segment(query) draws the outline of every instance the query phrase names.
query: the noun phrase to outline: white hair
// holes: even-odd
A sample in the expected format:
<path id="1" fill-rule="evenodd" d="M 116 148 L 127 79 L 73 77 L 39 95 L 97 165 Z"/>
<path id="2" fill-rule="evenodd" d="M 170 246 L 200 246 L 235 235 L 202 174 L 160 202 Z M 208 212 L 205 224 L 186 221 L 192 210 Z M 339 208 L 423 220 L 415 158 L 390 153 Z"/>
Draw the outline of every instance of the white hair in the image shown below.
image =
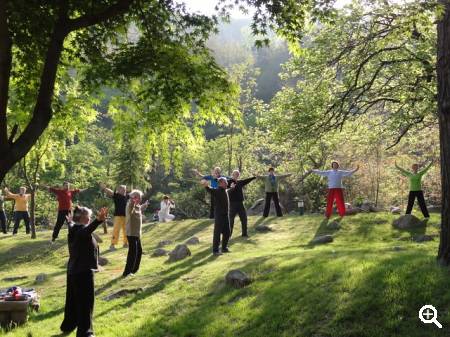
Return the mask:
<path id="1" fill-rule="evenodd" d="M 224 177 L 220 177 L 218 180 L 218 182 L 223 181 L 227 182 L 227 179 Z"/>
<path id="2" fill-rule="evenodd" d="M 240 171 L 236 169 L 237 170 L 233 170 L 232 174 L 236 174 L 234 173 L 240 174 Z"/>
<path id="3" fill-rule="evenodd" d="M 84 216 L 90 217 L 92 214 L 92 210 L 86 207 L 80 206 L 76 206 L 73 213 L 73 221 L 77 222 L 80 221 L 81 217 Z"/>
<path id="4" fill-rule="evenodd" d="M 142 198 L 143 196 L 143 192 L 139 190 L 135 189 L 136 190 L 132 190 L 129 194 L 131 199 L 132 198 L 139 196 L 139 198 Z"/>

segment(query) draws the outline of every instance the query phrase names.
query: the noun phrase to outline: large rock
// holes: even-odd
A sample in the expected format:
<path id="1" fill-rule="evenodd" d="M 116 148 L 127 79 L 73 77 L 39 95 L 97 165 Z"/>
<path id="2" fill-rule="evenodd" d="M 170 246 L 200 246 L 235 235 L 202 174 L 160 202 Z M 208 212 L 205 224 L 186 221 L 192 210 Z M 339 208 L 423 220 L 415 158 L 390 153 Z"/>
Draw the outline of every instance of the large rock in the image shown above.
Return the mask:
<path id="1" fill-rule="evenodd" d="M 191 252 L 187 246 L 188 245 L 182 244 L 178 245 L 177 245 L 174 250 L 173 250 L 169 253 L 169 257 L 168 261 L 171 262 L 173 262 L 181 260 L 189 256 L 191 256 Z"/>
<path id="2" fill-rule="evenodd" d="M 98 259 L 98 263 L 100 266 L 104 266 L 108 264 L 109 262 L 109 260 L 107 258 L 99 256 Z"/>
<path id="3" fill-rule="evenodd" d="M 263 198 L 259 199 L 247 210 L 247 214 L 250 215 L 262 215 L 264 208 L 265 204 L 265 200 L 266 199 Z M 270 210 L 269 214 L 272 215 L 276 215 L 276 212 L 275 207 L 273 202 L 271 202 Z M 286 213 L 286 210 L 284 206 L 283 206 L 280 201 L 281 210 L 282 208 L 283 213 Z"/>
<path id="4" fill-rule="evenodd" d="M 44 282 L 48 279 L 48 275 L 44 273 L 41 273 L 37 275 L 35 279 L 35 282 L 39 284 L 39 283 L 43 283 Z"/>
<path id="5" fill-rule="evenodd" d="M 199 238 L 197 237 L 191 237 L 190 239 L 186 241 L 186 244 L 189 245 L 195 245 L 200 243 Z"/>
<path id="6" fill-rule="evenodd" d="M 160 241 L 157 246 L 157 248 L 161 248 L 167 245 L 173 244 L 172 243 L 172 241 L 170 240 L 162 240 L 164 241 Z"/>
<path id="7" fill-rule="evenodd" d="M 255 227 L 255 231 L 265 233 L 265 232 L 269 232 L 273 230 L 272 229 L 270 226 L 266 225 L 259 225 Z"/>
<path id="8" fill-rule="evenodd" d="M 419 219 L 413 215 L 409 214 L 407 214 L 401 216 L 397 219 L 393 221 L 393 226 L 398 229 L 404 229 L 417 228 L 425 226 L 426 224 Z"/>
<path id="9" fill-rule="evenodd" d="M 152 256 L 155 257 L 159 257 L 168 255 L 169 252 L 166 250 L 162 248 L 158 248 L 153 252 Z"/>
<path id="10" fill-rule="evenodd" d="M 104 301 L 110 301 L 119 298 L 127 296 L 131 294 L 134 294 L 142 292 L 145 289 L 141 288 L 138 288 L 134 289 L 122 289 L 108 295 L 104 297 L 103 298 Z"/>
<path id="11" fill-rule="evenodd" d="M 390 212 L 393 214 L 401 214 L 401 210 L 400 207 L 393 206 L 390 208 Z"/>
<path id="12" fill-rule="evenodd" d="M 340 223 L 337 221 L 333 221 L 327 224 L 327 228 L 333 230 L 339 230 L 341 227 Z"/>
<path id="13" fill-rule="evenodd" d="M 358 208 L 346 208 L 346 213 L 344 214 L 349 215 L 355 215 L 359 213 L 360 211 L 360 209 Z"/>
<path id="14" fill-rule="evenodd" d="M 226 284 L 227 284 L 235 288 L 242 288 L 250 284 L 252 281 L 248 275 L 243 272 L 239 270 L 230 270 L 225 277 Z"/>
<path id="15" fill-rule="evenodd" d="M 412 238 L 412 241 L 420 243 L 431 241 L 435 240 L 434 239 L 434 237 L 430 235 L 417 235 Z"/>
<path id="16" fill-rule="evenodd" d="M 369 201 L 364 201 L 360 207 L 360 210 L 363 212 L 367 212 L 365 213 L 372 212 L 379 212 L 380 210 L 375 205 L 375 204 Z"/>
<path id="17" fill-rule="evenodd" d="M 331 235 L 321 235 L 323 236 L 318 236 L 314 238 L 311 242 L 311 244 L 324 244 L 333 242 L 333 236 Z"/>

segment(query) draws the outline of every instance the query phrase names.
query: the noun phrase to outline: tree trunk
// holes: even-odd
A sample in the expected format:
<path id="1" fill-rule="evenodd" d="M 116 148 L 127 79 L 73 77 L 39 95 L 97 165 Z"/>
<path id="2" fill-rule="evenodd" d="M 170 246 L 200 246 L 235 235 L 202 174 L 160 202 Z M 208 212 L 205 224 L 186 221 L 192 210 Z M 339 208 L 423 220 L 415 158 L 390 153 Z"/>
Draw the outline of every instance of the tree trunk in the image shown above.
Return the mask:
<path id="1" fill-rule="evenodd" d="M 441 229 L 439 249 L 437 259 L 440 264 L 446 266 L 450 266 L 450 3 L 446 0 L 441 0 L 440 3 L 445 6 L 445 13 L 437 25 L 437 32 L 438 36 L 437 47 L 437 69 L 438 91 L 438 111 L 440 134 L 441 181 L 442 189 L 442 195 L 441 204 L 442 208 L 441 215 Z"/>
<path id="2" fill-rule="evenodd" d="M 31 234 L 31 238 L 34 239 L 36 238 L 36 228 L 35 223 L 36 217 L 35 213 L 36 205 L 35 199 L 36 201 L 36 189 L 31 189 L 31 205 L 30 220 Z"/>

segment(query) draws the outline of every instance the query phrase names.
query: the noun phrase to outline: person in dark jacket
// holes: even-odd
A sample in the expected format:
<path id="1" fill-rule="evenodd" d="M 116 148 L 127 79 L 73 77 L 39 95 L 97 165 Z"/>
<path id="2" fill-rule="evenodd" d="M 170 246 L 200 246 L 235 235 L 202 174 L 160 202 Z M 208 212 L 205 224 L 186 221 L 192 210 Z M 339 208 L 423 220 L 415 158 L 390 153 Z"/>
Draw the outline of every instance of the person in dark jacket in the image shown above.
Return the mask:
<path id="1" fill-rule="evenodd" d="M 226 253 L 230 252 L 228 248 L 228 243 L 230 236 L 231 232 L 229 218 L 229 201 L 228 192 L 234 190 L 234 183 L 230 189 L 227 189 L 228 184 L 226 178 L 222 177 L 218 179 L 218 188 L 216 189 L 210 187 L 207 180 L 202 180 L 202 183 L 207 191 L 213 196 L 215 201 L 214 216 L 215 221 L 214 225 L 213 244 L 213 254 L 217 256 L 222 254 L 219 252 L 219 246 L 222 241 L 222 248 L 221 252 Z M 221 239 L 222 234 L 222 240 Z"/>
<path id="2" fill-rule="evenodd" d="M 245 179 L 239 181 L 240 174 L 239 170 L 234 170 L 232 173 L 232 178 L 228 180 L 228 187 L 231 187 L 232 184 L 235 184 L 235 188 L 229 192 L 230 210 L 229 214 L 230 224 L 230 236 L 233 234 L 234 222 L 236 215 L 240 215 L 239 216 L 241 223 L 243 237 L 248 237 L 247 228 L 248 221 L 247 216 L 246 210 L 243 202 L 244 198 L 243 187 L 252 181 L 257 178 L 255 176 Z"/>
<path id="3" fill-rule="evenodd" d="M 67 269 L 67 279 L 66 298 L 64 318 L 60 328 L 63 333 L 69 333 L 77 328 L 76 337 L 94 337 L 92 323 L 92 319 L 94 304 L 94 272 L 98 270 L 98 258 L 99 252 L 98 245 L 92 234 L 101 223 L 105 221 L 108 212 L 107 208 L 100 209 L 95 220 L 89 224 L 92 211 L 85 207 L 76 206 L 72 216 L 68 215 L 69 230 L 68 235 L 69 259 Z"/>

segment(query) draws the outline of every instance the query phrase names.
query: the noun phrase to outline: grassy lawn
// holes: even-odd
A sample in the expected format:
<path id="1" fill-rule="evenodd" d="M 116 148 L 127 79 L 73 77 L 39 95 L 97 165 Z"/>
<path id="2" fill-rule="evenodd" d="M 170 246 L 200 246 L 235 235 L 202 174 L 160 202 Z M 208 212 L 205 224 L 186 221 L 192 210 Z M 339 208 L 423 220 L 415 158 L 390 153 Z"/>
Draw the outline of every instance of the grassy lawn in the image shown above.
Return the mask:
<path id="1" fill-rule="evenodd" d="M 289 216 L 281 218 L 250 218 L 250 238 L 246 240 L 236 236 L 231 242 L 232 253 L 215 258 L 211 254 L 212 228 L 210 220 L 187 220 L 170 223 L 145 225 L 143 237 L 144 254 L 140 271 L 135 277 L 122 279 L 126 249 L 107 252 L 111 236 L 99 235 L 104 239 L 101 249 L 110 262 L 95 278 L 97 292 L 94 325 L 96 336 L 127 337 L 222 336 L 287 337 L 298 336 L 325 337 L 450 336 L 450 271 L 437 266 L 435 260 L 438 244 L 438 238 L 431 242 L 415 243 L 407 239 L 416 234 L 438 234 L 439 216 L 433 215 L 426 228 L 412 232 L 394 230 L 391 225 L 393 216 L 386 213 L 371 213 L 348 217 L 343 220 L 341 230 L 334 232 L 335 242 L 325 245 L 313 246 L 308 243 L 316 234 L 328 232 L 320 216 Z M 15 236 L 0 236 L 0 287 L 11 286 L 2 280 L 11 276 L 28 276 L 16 284 L 23 287 L 35 287 L 41 295 L 41 311 L 31 314 L 28 324 L 1 335 L 23 337 L 39 337 L 58 336 L 63 314 L 67 249 L 63 239 L 53 246 L 49 244 L 51 232 L 39 232 L 39 239 L 31 241 L 22 234 Z M 191 246 L 192 256 L 182 261 L 168 264 L 166 257 L 154 258 L 150 255 L 160 240 L 173 240 L 170 249 L 194 235 L 200 237 L 201 245 Z M 254 281 L 249 287 L 235 290 L 225 285 L 224 277 L 228 270 L 239 268 L 250 274 Z M 433 325 L 423 325 L 418 318 L 418 309 L 425 304 L 433 304 L 439 311 L 438 320 L 445 326 L 441 331 Z M 107 302 L 102 298 L 119 289 L 143 287 L 142 292 Z M 268 223 L 275 229 L 269 233 L 257 233 L 252 229 L 259 223 Z M 34 285 L 35 276 L 43 272 L 49 274 L 49 278 L 44 284 Z M 66 232 L 62 230 L 61 237 L 65 238 Z M 240 232 L 238 220 L 236 235 Z"/>

